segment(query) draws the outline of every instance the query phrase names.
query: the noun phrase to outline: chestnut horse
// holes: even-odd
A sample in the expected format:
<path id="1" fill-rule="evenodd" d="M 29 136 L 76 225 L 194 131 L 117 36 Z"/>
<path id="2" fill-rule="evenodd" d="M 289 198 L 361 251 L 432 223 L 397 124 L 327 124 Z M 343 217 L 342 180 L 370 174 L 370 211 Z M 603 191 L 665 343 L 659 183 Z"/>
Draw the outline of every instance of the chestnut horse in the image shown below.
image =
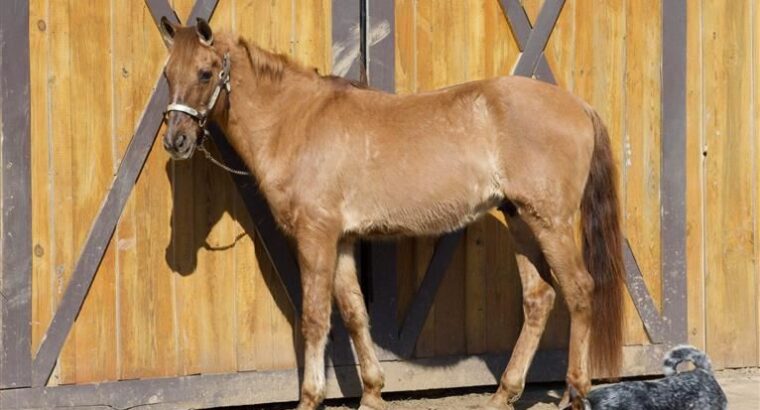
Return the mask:
<path id="1" fill-rule="evenodd" d="M 171 94 L 164 145 L 174 159 L 190 158 L 203 137 L 207 119 L 218 123 L 257 181 L 281 229 L 295 240 L 303 293 L 302 330 L 305 343 L 304 368 L 299 409 L 315 409 L 325 396 L 324 355 L 334 297 L 358 355 L 363 386 L 362 407 L 378 409 L 387 407 L 380 394 L 385 381 L 368 328 L 368 318 L 355 269 L 353 243 L 357 238 L 441 234 L 463 228 L 496 206 L 504 206 L 516 247 L 525 319 L 511 359 L 488 406 L 509 409 L 523 391 L 526 375 L 555 299 L 555 282 L 563 293 L 571 318 L 567 383 L 583 395 L 589 390 L 592 370 L 615 376 L 621 360 L 623 266 L 615 168 L 606 129 L 596 112 L 585 103 L 557 87 L 527 78 L 505 77 L 467 83 L 431 92 L 401 96 L 355 86 L 345 80 L 323 75 L 230 35 L 214 36 L 207 22 L 200 19 L 195 27 L 176 26 L 163 19 L 162 32 L 171 49 L 165 72 Z M 574 220 L 580 209 L 583 251 L 576 245 Z"/>

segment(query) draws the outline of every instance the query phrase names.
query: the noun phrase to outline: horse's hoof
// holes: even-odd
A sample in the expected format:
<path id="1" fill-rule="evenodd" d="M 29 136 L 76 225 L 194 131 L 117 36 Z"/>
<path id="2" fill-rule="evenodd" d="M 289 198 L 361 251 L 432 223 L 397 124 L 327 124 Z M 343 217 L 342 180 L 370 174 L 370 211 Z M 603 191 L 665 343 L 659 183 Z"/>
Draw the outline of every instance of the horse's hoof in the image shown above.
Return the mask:
<path id="1" fill-rule="evenodd" d="M 488 401 L 483 404 L 482 409 L 491 410 L 514 410 L 514 407 L 506 401 L 494 394 Z"/>
<path id="2" fill-rule="evenodd" d="M 388 403 L 378 396 L 363 396 L 360 405 L 359 410 L 388 410 L 390 407 Z"/>

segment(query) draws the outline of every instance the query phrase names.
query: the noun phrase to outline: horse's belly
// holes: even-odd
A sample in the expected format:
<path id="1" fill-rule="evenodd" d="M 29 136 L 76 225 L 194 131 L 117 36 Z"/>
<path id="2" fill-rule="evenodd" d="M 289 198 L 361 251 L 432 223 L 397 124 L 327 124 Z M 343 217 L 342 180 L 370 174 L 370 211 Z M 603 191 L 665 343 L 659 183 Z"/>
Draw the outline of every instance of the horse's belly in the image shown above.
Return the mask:
<path id="1" fill-rule="evenodd" d="M 503 193 L 491 184 L 486 187 L 472 189 L 448 198 L 427 198 L 413 197 L 414 193 L 410 192 L 405 200 L 391 201 L 378 200 L 364 206 L 346 207 L 344 214 L 344 227 L 346 232 L 360 235 L 375 236 L 400 236 L 433 235 L 454 231 L 475 221 L 491 209 L 501 204 L 504 199 Z"/>

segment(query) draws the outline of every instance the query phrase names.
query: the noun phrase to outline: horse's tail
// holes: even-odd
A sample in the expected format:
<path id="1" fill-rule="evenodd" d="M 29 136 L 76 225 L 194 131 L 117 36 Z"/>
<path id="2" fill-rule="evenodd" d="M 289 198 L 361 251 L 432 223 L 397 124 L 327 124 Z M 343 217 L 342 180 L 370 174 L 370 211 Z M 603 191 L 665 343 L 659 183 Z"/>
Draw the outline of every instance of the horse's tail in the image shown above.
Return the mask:
<path id="1" fill-rule="evenodd" d="M 712 373 L 712 368 L 710 360 L 705 353 L 692 346 L 686 345 L 679 345 L 670 350 L 665 357 L 663 365 L 663 372 L 667 377 L 677 373 L 677 366 L 681 363 L 687 361 L 693 363 L 696 368 Z"/>
<path id="2" fill-rule="evenodd" d="M 622 361 L 624 268 L 622 250 L 622 236 L 619 213 L 619 202 L 617 192 L 617 170 L 613 160 L 608 132 L 599 115 L 588 106 L 587 112 L 592 121 L 595 137 L 589 174 L 583 195 L 581 206 L 583 255 L 586 266 L 594 281 L 592 308 L 591 343 L 591 364 L 594 374 L 615 377 L 619 374 Z"/>

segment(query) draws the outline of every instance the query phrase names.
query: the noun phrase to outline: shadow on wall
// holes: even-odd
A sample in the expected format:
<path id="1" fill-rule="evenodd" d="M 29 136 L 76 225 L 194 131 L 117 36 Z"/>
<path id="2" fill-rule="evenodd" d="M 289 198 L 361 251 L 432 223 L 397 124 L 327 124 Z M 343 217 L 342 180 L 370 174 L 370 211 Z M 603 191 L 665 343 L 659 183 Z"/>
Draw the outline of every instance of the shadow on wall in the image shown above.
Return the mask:
<path id="1" fill-rule="evenodd" d="M 166 162 L 166 174 L 172 186 L 173 202 L 171 221 L 171 240 L 166 249 L 166 261 L 172 270 L 183 276 L 191 275 L 198 271 L 199 255 L 202 249 L 209 252 L 225 252 L 242 245 L 240 240 L 248 236 L 254 240 L 255 256 L 260 267 L 273 273 L 262 275 L 279 311 L 292 312 L 292 304 L 263 247 L 251 218 L 244 204 L 230 175 L 198 154 L 186 161 Z M 497 381 L 503 371 L 507 360 L 505 350 L 511 349 L 517 338 L 522 319 L 519 279 L 514 268 L 507 268 L 493 261 L 492 252 L 505 252 L 499 257 L 515 267 L 513 248 L 507 227 L 495 216 L 488 214 L 481 223 L 490 238 L 499 238 L 491 244 L 484 244 L 489 248 L 484 270 L 510 271 L 502 276 L 489 271 L 486 280 L 500 281 L 498 285 L 487 283 L 486 296 L 493 301 L 484 314 L 495 316 L 486 318 L 487 325 L 494 329 L 487 338 L 497 340 L 488 342 L 489 348 L 482 353 L 502 353 L 499 360 L 486 363 Z M 338 365 L 348 364 L 353 356 L 346 331 L 335 309 L 333 309 L 333 329 L 327 351 L 329 362 Z M 567 339 L 567 326 L 552 326 L 552 322 L 561 321 L 568 322 L 561 297 L 557 300 L 544 340 L 552 348 L 563 347 Z M 347 397 L 361 392 L 360 377 L 353 366 L 347 366 L 348 372 L 336 372 L 341 390 Z M 222 244 L 209 240 L 212 228 L 227 215 L 238 223 L 244 232 L 226 235 Z M 398 283 L 403 287 L 415 287 L 419 282 L 419 272 L 414 271 L 414 265 L 425 268 L 427 261 L 400 264 Z M 467 354 L 466 335 L 457 335 L 458 344 L 465 344 L 464 351 L 438 356 L 433 352 L 416 356 L 436 355 L 436 362 L 430 366 L 447 366 L 455 363 Z M 300 368 L 304 365 L 300 329 L 293 321 L 293 315 L 287 315 L 292 329 L 295 353 Z M 399 311 L 402 318 L 414 293 L 407 288 L 405 297 L 399 294 Z M 400 356 L 397 345 L 384 342 L 372 330 L 374 339 L 384 349 Z M 463 262 L 447 273 L 447 277 L 453 274 L 464 275 L 467 269 Z M 439 334 L 435 331 L 421 336 L 438 338 Z M 215 147 L 209 147 L 215 157 L 221 157 Z M 460 302 L 462 308 L 466 308 L 465 303 Z"/>

